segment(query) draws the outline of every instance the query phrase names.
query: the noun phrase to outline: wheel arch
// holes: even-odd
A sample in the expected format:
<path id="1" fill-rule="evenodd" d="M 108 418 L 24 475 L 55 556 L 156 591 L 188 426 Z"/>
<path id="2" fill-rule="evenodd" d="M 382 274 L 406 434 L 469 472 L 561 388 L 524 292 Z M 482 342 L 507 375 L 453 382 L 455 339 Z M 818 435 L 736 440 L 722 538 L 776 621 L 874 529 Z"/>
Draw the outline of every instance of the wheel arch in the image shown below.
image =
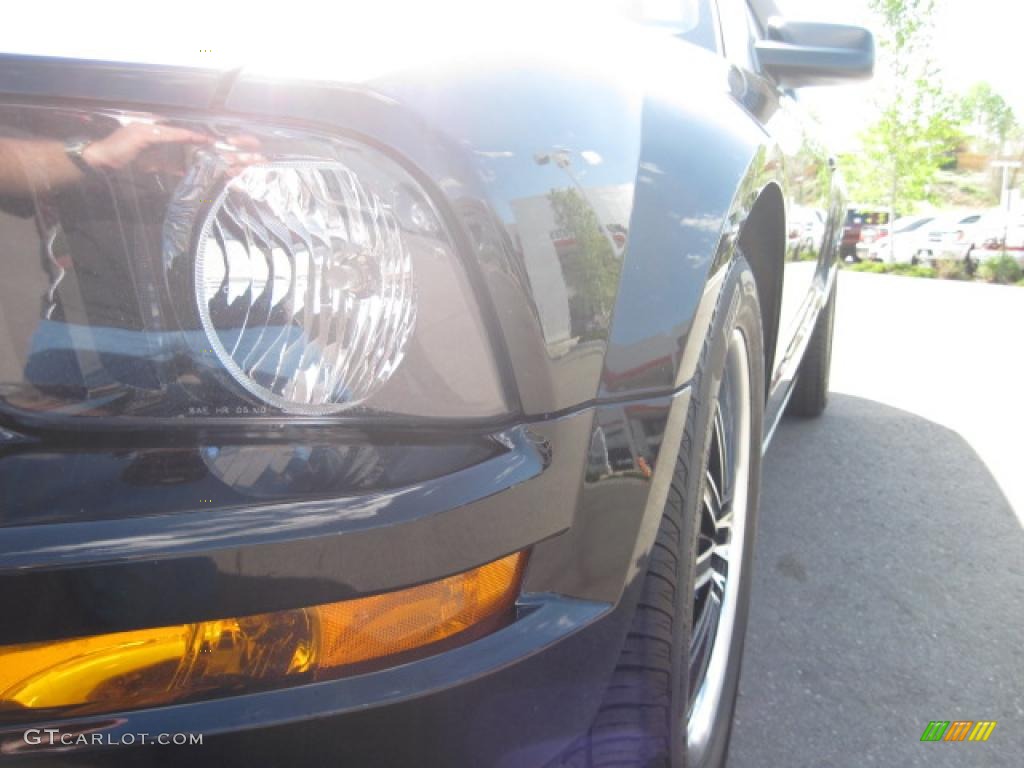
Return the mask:
<path id="1" fill-rule="evenodd" d="M 740 230 L 738 243 L 754 274 L 760 300 L 764 341 L 766 388 L 767 393 L 775 361 L 779 332 L 783 288 L 786 241 L 785 222 L 785 203 L 782 190 L 775 181 L 768 183 L 760 192 Z"/>

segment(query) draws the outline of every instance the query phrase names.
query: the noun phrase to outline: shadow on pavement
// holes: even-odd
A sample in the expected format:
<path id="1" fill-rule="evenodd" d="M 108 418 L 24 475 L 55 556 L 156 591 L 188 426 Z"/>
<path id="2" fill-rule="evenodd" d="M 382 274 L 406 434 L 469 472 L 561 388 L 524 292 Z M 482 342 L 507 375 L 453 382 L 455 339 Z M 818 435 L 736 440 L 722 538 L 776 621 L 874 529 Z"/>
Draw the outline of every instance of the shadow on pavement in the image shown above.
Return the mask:
<path id="1" fill-rule="evenodd" d="M 729 768 L 828 766 L 1021 766 L 1024 744 L 1024 530 L 983 462 L 959 434 L 912 414 L 863 399 L 833 394 L 826 415 L 819 421 L 784 421 L 766 457 L 751 615 Z M 921 743 L 919 738 L 930 720 L 998 720 L 989 743 Z"/>

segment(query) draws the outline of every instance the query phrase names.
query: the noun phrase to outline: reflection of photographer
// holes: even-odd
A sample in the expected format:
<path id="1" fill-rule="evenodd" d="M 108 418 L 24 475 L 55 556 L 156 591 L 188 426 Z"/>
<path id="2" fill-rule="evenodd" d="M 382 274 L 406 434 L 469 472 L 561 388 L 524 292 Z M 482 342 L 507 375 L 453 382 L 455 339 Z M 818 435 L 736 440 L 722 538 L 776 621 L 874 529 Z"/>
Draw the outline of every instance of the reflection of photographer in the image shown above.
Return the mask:
<path id="1" fill-rule="evenodd" d="M 157 124 L 134 123 L 118 128 L 104 138 L 93 141 L 73 140 L 63 144 L 57 141 L 0 138 L 0 195 L 15 197 L 26 197 L 36 193 L 64 188 L 81 180 L 84 175 L 92 171 L 114 171 L 123 169 L 135 162 L 147 149 L 168 144 L 182 144 L 205 145 L 213 141 L 210 137 L 187 129 Z M 155 167 L 144 167 L 139 170 L 159 170 Z"/>
<path id="2" fill-rule="evenodd" d="M 173 148 L 211 145 L 214 139 L 196 131 L 149 122 L 111 123 L 107 134 L 96 138 L 69 138 L 83 135 L 96 137 L 98 125 L 77 126 L 60 122 L 39 126 L 53 138 L 30 138 L 13 134 L 0 137 L 0 207 L 17 216 L 34 219 L 39 237 L 39 253 L 48 284 L 42 296 L 41 317 L 27 344 L 23 378 L 41 392 L 50 393 L 101 387 L 112 377 L 131 381 L 135 386 L 152 387 L 157 384 L 151 365 L 136 365 L 131 350 L 145 344 L 135 331 L 142 327 L 144 312 L 132 287 L 132 271 L 138 267 L 127 256 L 123 243 L 137 241 L 143 234 L 122 215 L 125 201 L 136 209 L 159 205 L 141 173 L 149 172 L 183 174 L 186 154 Z M 73 335 L 90 326 L 96 354 L 84 357 L 74 352 Z M 120 171 L 133 181 L 127 186 L 112 180 Z M 16 256 L 8 252 L 5 262 Z"/>
<path id="3" fill-rule="evenodd" d="M 168 194 L 193 165 L 193 152 L 214 153 L 224 177 L 236 176 L 250 165 L 264 161 L 258 140 L 248 136 L 216 137 L 203 131 L 140 119 L 84 121 L 75 115 L 49 113 L 26 135 L 17 132 L 25 128 L 13 120 L 7 134 L 0 137 L 0 210 L 35 221 L 45 285 L 41 298 L 41 316 L 25 345 L 22 379 L 38 393 L 53 394 L 99 390 L 116 381 L 147 390 L 160 387 L 160 376 L 153 362 L 153 350 L 164 342 L 143 330 L 162 296 L 138 294 L 136 276 L 158 267 L 142 256 L 159 253 L 159 232 L 147 224 L 163 219 Z M 89 354 L 82 353 L 83 339 L 87 333 Z M 15 255 L 8 252 L 2 257 L 7 263 Z"/>

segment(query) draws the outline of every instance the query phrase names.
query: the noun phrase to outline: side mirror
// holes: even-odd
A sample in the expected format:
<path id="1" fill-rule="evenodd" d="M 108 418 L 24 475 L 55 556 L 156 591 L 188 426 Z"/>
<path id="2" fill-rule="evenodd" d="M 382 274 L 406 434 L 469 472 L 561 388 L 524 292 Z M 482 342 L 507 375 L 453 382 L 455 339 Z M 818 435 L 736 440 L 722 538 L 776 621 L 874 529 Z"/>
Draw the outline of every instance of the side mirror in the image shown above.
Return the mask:
<path id="1" fill-rule="evenodd" d="M 875 45 L 872 33 L 863 27 L 820 23 L 790 21 L 775 17 L 768 22 L 766 38 L 755 43 L 755 49 L 761 68 L 776 79 L 780 85 L 785 88 L 840 84 L 848 81 L 870 79 L 873 74 L 875 58 Z"/>

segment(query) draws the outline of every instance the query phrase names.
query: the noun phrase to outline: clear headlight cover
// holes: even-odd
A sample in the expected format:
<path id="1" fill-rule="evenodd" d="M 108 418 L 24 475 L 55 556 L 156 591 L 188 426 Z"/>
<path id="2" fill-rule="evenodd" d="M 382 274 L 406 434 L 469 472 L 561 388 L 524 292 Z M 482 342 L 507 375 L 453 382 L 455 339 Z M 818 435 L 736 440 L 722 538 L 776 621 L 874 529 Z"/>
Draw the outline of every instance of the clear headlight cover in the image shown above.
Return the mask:
<path id="1" fill-rule="evenodd" d="M 250 166 L 227 184 L 203 222 L 196 248 L 195 291 L 202 326 L 221 363 L 242 387 L 261 400 L 286 411 L 321 414 L 357 405 L 387 382 L 400 364 L 415 321 L 416 305 L 412 259 L 395 213 L 349 169 L 338 162 L 289 162 Z"/>
<path id="2" fill-rule="evenodd" d="M 0 282 L 0 397 L 5 408 L 64 415 L 175 418 L 386 415 L 422 419 L 486 419 L 505 414 L 507 406 L 478 303 L 443 221 L 417 180 L 383 152 L 354 141 L 250 124 L 172 120 L 154 115 L 0 106 L 0 157 L 22 169 L 21 175 L 0 176 L 0 252 L 9 279 Z M 94 170 L 77 171 L 64 158 L 80 142 L 90 142 Z"/>

